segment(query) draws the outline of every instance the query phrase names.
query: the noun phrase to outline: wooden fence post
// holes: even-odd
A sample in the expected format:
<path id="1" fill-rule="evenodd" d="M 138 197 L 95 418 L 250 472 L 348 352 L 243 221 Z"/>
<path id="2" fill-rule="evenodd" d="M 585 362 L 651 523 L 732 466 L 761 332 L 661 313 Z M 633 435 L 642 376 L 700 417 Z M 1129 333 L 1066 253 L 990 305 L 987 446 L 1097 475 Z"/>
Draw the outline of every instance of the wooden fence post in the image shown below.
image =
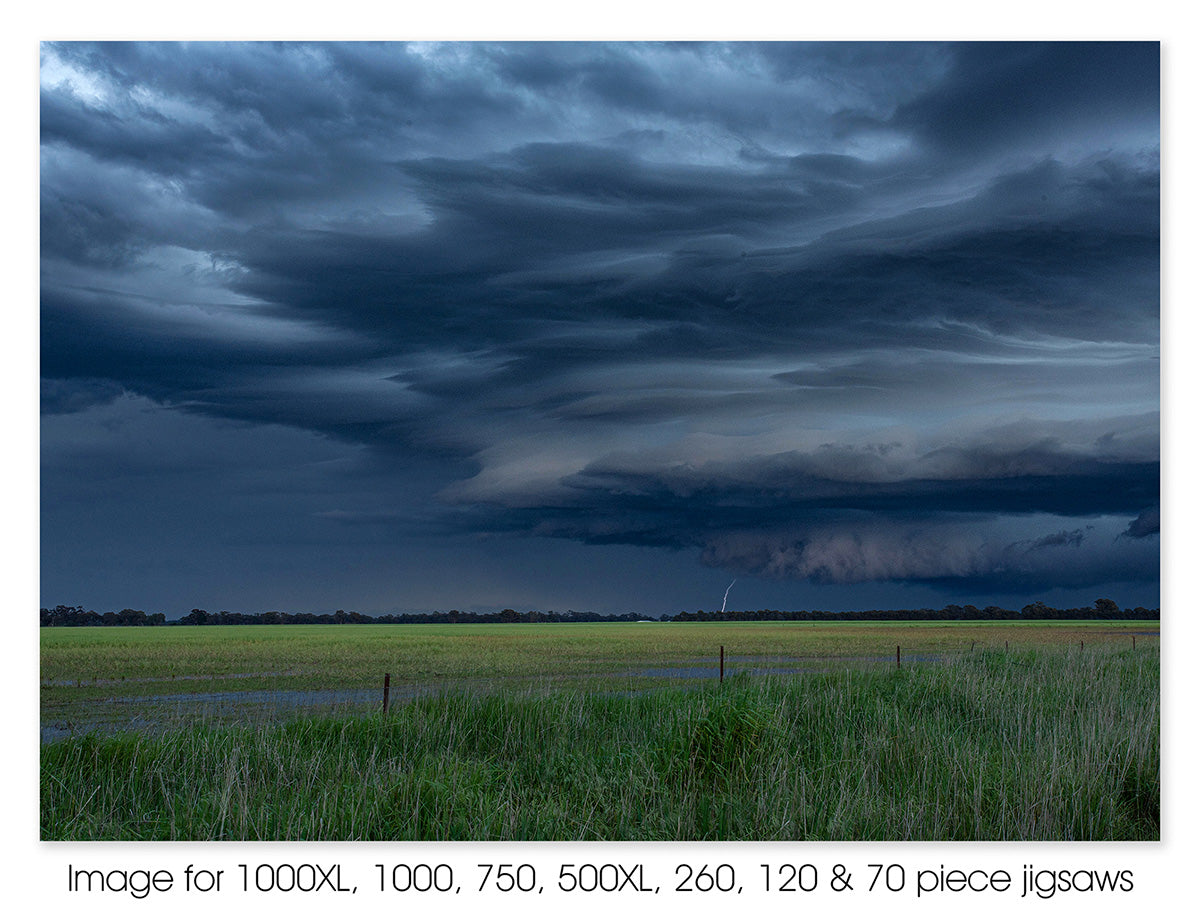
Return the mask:
<path id="1" fill-rule="evenodd" d="M 897 646 L 896 651 L 896 663 L 898 670 L 900 667 L 900 650 L 901 652 L 900 646 Z"/>
<path id="2" fill-rule="evenodd" d="M 719 682 L 723 683 L 725 664 L 725 650 L 723 644 L 720 648 L 719 680 Z"/>
<path id="3" fill-rule="evenodd" d="M 383 713 L 387 713 L 389 705 L 390 677 L 390 673 L 385 673 L 384 677 L 383 692 Z"/>

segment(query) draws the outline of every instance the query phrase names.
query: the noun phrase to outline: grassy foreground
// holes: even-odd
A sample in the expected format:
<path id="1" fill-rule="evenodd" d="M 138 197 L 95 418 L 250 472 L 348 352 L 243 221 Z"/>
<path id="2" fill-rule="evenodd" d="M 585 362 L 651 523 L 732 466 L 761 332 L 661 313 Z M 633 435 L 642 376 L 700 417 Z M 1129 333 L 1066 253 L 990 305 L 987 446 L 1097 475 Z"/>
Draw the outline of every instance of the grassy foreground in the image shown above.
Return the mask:
<path id="1" fill-rule="evenodd" d="M 74 737 L 42 747 L 40 828 L 44 839 L 403 840 L 411 839 L 626 840 L 747 839 L 1099 840 L 1159 838 L 1159 663 L 1157 649 L 984 651 L 944 663 L 885 670 L 743 678 L 695 690 L 665 689 L 642 693 L 580 692 L 465 694 L 413 699 L 384 714 L 300 719 L 253 728 L 212 726 L 152 736 Z"/>

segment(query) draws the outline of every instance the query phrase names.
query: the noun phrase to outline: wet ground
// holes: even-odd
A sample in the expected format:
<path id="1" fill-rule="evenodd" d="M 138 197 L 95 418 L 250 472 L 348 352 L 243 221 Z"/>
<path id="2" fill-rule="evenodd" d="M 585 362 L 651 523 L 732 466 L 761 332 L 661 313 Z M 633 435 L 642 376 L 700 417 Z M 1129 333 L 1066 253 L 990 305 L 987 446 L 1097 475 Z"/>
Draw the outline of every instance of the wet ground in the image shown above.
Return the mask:
<path id="1" fill-rule="evenodd" d="M 72 704 L 68 713 L 43 715 L 40 727 L 41 742 L 45 743 L 84 733 L 155 732 L 196 723 L 264 723 L 302 714 L 330 714 L 348 710 L 370 711 L 382 707 L 382 688 L 328 690 L 261 690 L 185 692 L 140 696 L 123 696 Z M 449 691 L 446 687 L 425 687 L 413 685 L 394 685 L 389 688 L 389 703 L 399 704 L 407 699 Z"/>
<path id="2" fill-rule="evenodd" d="M 382 707 L 382 686 L 373 688 L 326 690 L 233 690 L 176 691 L 146 695 L 114 695 L 108 698 L 74 701 L 56 711 L 44 711 L 40 731 L 43 744 L 81 733 L 154 732 L 195 723 L 258 723 L 281 720 L 294 715 L 332 713 L 354 709 L 366 712 Z M 713 657 L 664 666 L 638 668 L 615 673 L 579 674 L 555 678 L 494 680 L 456 680 L 450 683 L 424 685 L 393 683 L 389 689 L 389 704 L 401 704 L 405 699 L 457 692 L 490 693 L 506 687 L 532 690 L 587 686 L 590 691 L 641 692 L 681 682 L 697 682 L 720 679 L 719 659 Z M 785 676 L 826 671 L 830 663 L 788 658 L 726 657 L 725 678 L 740 674 Z M 135 681 L 95 681 L 87 685 L 129 685 Z M 238 674 L 244 677 L 257 677 L 261 674 Z M 862 658 L 865 663 L 883 659 Z M 48 682 L 44 685 L 75 685 Z"/>
<path id="3" fill-rule="evenodd" d="M 200 723 L 264 723 L 306 714 L 378 710 L 382 704 L 382 686 L 370 688 L 321 690 L 260 689 L 233 691 L 181 691 L 136 695 L 115 694 L 108 698 L 74 701 L 43 712 L 40 728 L 42 744 L 81 733 L 154 732 Z M 463 692 L 485 693 L 514 688 L 529 690 L 584 686 L 591 691 L 635 693 L 666 686 L 719 680 L 720 660 L 715 656 L 629 669 L 613 673 L 580 674 L 548 679 L 457 679 L 450 683 L 420 685 L 397 683 L 390 686 L 389 701 L 395 705 L 419 696 Z M 895 665 L 896 655 L 825 658 L 730 656 L 725 657 L 724 677 L 747 676 L 796 677 L 838 669 Z M 943 662 L 964 653 L 900 653 L 900 665 Z M 211 676 L 171 679 L 172 688 L 200 679 L 212 684 Z M 289 675 L 285 673 L 230 674 L 228 678 L 252 678 Z M 129 684 L 136 681 L 94 681 L 87 685 Z M 1137 631 L 1124 634 L 1159 637 L 1157 631 Z M 46 686 L 68 686 L 77 684 L 47 681 Z"/>

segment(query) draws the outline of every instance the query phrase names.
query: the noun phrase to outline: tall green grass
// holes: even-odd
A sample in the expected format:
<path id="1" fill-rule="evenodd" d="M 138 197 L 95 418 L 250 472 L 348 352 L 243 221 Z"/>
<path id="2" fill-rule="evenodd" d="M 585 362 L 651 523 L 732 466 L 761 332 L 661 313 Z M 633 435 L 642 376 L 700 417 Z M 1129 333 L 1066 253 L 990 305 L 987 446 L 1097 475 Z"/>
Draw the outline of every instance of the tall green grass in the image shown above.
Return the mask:
<path id="1" fill-rule="evenodd" d="M 80 737 L 42 747 L 42 836 L 46 839 L 238 839 L 251 840 L 564 839 L 676 840 L 691 839 L 859 839 L 990 840 L 1157 839 L 1159 835 L 1159 712 L 1157 648 L 1137 651 L 990 651 L 939 664 L 783 678 L 737 678 L 699 690 L 661 690 L 638 694 L 577 692 L 468 694 L 416 699 L 383 714 L 300 719 L 262 727 L 203 727 L 157 736 Z"/>

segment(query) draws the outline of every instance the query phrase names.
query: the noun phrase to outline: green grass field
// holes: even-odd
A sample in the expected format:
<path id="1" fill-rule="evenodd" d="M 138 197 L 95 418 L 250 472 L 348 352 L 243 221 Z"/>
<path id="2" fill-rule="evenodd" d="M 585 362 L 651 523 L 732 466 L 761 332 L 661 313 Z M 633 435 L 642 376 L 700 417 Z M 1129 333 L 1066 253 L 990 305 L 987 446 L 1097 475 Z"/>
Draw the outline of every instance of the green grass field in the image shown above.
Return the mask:
<path id="1" fill-rule="evenodd" d="M 401 683 L 446 678 L 545 677 L 615 673 L 638 665 L 649 666 L 714 657 L 722 644 L 730 655 L 825 660 L 891 655 L 898 644 L 905 653 L 951 653 L 1010 644 L 1012 648 L 1061 647 L 1076 644 L 1125 646 L 1136 632 L 1158 632 L 1158 622 L 966 623 L 962 622 L 880 623 L 792 623 L 696 623 L 353 626 L 220 626 L 137 628 L 62 628 L 41 630 L 41 677 L 43 688 L 101 686 L 108 692 L 121 692 L 120 682 L 149 684 L 152 691 L 178 691 L 168 684 L 180 680 L 211 680 L 232 688 L 331 689 L 376 684 L 386 671 Z"/>
<path id="2" fill-rule="evenodd" d="M 42 837 L 48 839 L 1157 839 L 1159 832 L 1159 679 L 1157 623 L 697 624 L 458 626 L 277 626 L 42 630 L 42 722 L 75 718 L 93 730 L 42 745 Z M 292 707 L 256 717 L 231 702 L 239 694 L 340 690 L 372 692 L 371 700 L 323 714 Z M 110 733 L 122 725 L 87 718 L 117 708 L 144 730 Z M 385 717 L 374 694 L 390 672 L 396 701 Z M 730 676 L 722 685 L 713 678 L 718 647 L 725 644 Z M 438 692 L 413 698 L 406 690 L 431 687 Z"/>

